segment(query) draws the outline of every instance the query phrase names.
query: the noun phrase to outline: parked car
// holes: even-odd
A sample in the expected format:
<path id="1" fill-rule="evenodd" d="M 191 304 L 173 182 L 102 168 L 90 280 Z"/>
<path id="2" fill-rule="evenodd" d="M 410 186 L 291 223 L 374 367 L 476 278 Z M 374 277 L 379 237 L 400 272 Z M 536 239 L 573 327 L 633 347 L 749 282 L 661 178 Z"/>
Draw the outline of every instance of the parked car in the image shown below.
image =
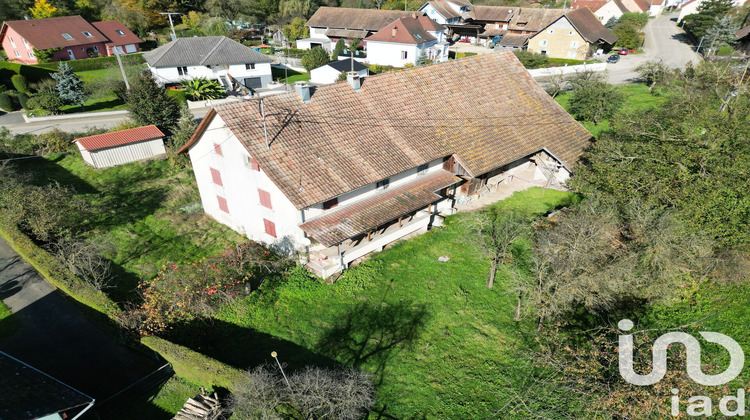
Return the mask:
<path id="1" fill-rule="evenodd" d="M 620 60 L 620 56 L 618 55 L 610 55 L 607 59 L 607 63 L 616 63 Z"/>
<path id="2" fill-rule="evenodd" d="M 626 55 L 628 54 L 628 50 L 626 49 L 623 49 L 619 50 L 618 54 L 621 55 Z"/>

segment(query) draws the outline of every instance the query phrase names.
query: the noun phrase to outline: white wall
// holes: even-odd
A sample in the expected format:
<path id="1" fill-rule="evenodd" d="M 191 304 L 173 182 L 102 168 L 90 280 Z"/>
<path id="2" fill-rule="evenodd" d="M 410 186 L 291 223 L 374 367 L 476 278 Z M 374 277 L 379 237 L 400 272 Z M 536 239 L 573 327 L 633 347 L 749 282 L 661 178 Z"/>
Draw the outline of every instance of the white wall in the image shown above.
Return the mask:
<path id="1" fill-rule="evenodd" d="M 310 38 L 319 39 L 325 39 L 329 41 L 330 43 L 330 40 L 325 34 L 328 28 L 327 27 L 323 28 L 317 27 L 310 27 Z"/>
<path id="2" fill-rule="evenodd" d="M 581 71 L 601 72 L 606 71 L 607 63 L 594 63 L 592 64 L 586 64 L 571 66 L 565 66 L 545 68 L 533 69 L 527 70 L 531 76 L 535 78 L 555 75 L 575 73 Z"/>
<path id="3" fill-rule="evenodd" d="M 328 37 L 323 36 L 323 37 L 300 39 L 296 41 L 296 45 L 297 49 L 309 50 L 313 48 L 314 44 L 319 44 L 325 51 L 331 52 L 333 47 L 332 48 L 332 43 Z"/>
<path id="4" fill-rule="evenodd" d="M 221 76 L 225 76 L 229 74 L 242 83 L 245 78 L 257 77 L 261 77 L 261 82 L 264 88 L 272 79 L 270 63 L 255 63 L 255 69 L 246 69 L 244 64 L 223 65 L 213 66 L 209 68 L 205 66 L 187 66 L 187 75 L 179 75 L 177 67 L 149 67 L 157 83 L 163 85 L 169 83 L 179 83 L 184 80 L 190 80 L 196 78 L 204 78 L 216 80 Z"/>
<path id="5" fill-rule="evenodd" d="M 684 19 L 684 17 L 693 14 L 697 13 L 697 11 L 698 7 L 702 4 L 702 0 L 698 0 L 698 1 L 693 2 L 684 6 L 680 8 L 680 12 L 678 18 L 678 23 Z"/>
<path id="6" fill-rule="evenodd" d="M 372 41 L 368 41 L 367 46 L 367 60 L 368 64 L 389 65 L 396 67 L 403 67 L 408 63 L 415 64 L 417 58 L 421 52 L 421 48 L 413 44 L 405 44 L 389 42 Z M 406 50 L 407 54 L 407 59 L 401 59 L 401 52 Z M 432 45 L 427 43 L 421 45 Z"/>
<path id="7" fill-rule="evenodd" d="M 159 156 L 164 155 L 166 152 L 163 141 L 160 137 L 159 139 L 146 141 L 114 147 L 92 151 L 86 151 L 80 143 L 76 143 L 84 160 L 96 168 L 103 168 L 115 166 Z"/>
<path id="8" fill-rule="evenodd" d="M 441 24 L 451 24 L 459 22 L 459 18 L 453 18 L 447 19 L 434 8 L 431 4 L 427 3 L 419 10 L 425 12 L 428 17 Z"/>
<path id="9" fill-rule="evenodd" d="M 341 72 L 327 65 L 311 70 L 310 74 L 311 78 L 310 80 L 312 83 L 325 84 L 331 84 L 336 82 Z M 360 77 L 366 77 L 369 73 L 368 69 L 364 69 L 358 72 Z"/>
<path id="10" fill-rule="evenodd" d="M 610 1 L 593 13 L 599 18 L 602 24 L 606 24 L 613 16 L 618 19 L 622 16 L 622 12 L 619 8 L 614 1 Z"/>

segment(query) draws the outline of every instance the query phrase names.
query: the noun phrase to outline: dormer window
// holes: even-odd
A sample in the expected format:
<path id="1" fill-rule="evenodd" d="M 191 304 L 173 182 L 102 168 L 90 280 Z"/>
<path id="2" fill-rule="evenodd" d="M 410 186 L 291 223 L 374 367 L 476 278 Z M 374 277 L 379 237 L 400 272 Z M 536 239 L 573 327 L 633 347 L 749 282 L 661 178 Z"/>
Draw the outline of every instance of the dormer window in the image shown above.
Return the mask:
<path id="1" fill-rule="evenodd" d="M 419 175 L 423 175 L 427 173 L 429 166 L 429 164 L 422 164 L 424 165 L 420 165 L 417 169 L 417 174 Z"/>
<path id="2" fill-rule="evenodd" d="M 119 36 L 123 36 L 126 34 L 123 31 L 118 29 L 119 30 L 115 30 L 116 34 L 121 35 Z"/>
<path id="3" fill-rule="evenodd" d="M 62 37 L 66 39 L 67 40 L 73 40 L 73 38 L 70 34 L 66 33 L 62 33 Z"/>
<path id="4" fill-rule="evenodd" d="M 391 179 L 387 178 L 377 182 L 376 187 L 376 189 L 387 189 L 389 185 Z"/>
<path id="5" fill-rule="evenodd" d="M 416 34 L 414 34 L 415 38 L 419 39 L 423 39 L 422 38 L 419 34 L 414 33 Z"/>
<path id="6" fill-rule="evenodd" d="M 84 36 L 88 38 L 93 37 L 93 36 L 90 32 L 86 31 L 84 31 L 82 32 Z"/>

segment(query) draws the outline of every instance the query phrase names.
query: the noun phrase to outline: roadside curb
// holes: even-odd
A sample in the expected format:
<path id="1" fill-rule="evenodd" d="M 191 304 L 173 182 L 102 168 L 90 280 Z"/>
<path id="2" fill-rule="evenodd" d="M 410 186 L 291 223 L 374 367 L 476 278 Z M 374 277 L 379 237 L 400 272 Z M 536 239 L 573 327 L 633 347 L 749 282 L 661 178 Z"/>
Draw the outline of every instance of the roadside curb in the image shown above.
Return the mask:
<path id="1" fill-rule="evenodd" d="M 28 117 L 25 112 L 21 114 L 23 118 L 26 123 L 35 122 L 54 121 L 72 119 L 77 119 L 83 117 L 113 116 L 114 115 L 124 115 L 129 112 L 126 110 L 116 110 L 114 111 L 90 112 L 50 116 L 40 117 Z"/>

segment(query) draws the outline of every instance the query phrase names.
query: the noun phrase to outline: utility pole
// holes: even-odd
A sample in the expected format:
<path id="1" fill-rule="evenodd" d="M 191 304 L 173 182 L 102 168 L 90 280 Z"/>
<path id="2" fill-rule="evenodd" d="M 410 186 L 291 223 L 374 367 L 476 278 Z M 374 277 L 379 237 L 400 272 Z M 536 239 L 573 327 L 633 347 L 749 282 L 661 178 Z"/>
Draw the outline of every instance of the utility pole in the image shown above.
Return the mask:
<path id="1" fill-rule="evenodd" d="M 124 69 L 123 66 L 120 55 L 120 51 L 118 50 L 118 46 L 113 46 L 114 51 L 119 67 L 121 71 L 126 88 L 128 92 L 130 88 L 128 80 Z"/>
<path id="2" fill-rule="evenodd" d="M 699 53 L 699 51 L 701 47 L 703 41 L 705 37 L 705 34 L 701 39 L 698 46 L 696 48 L 696 53 Z"/>
<path id="3" fill-rule="evenodd" d="M 161 15 L 167 15 L 170 24 L 172 41 L 176 40 L 176 35 L 172 18 L 172 15 L 180 15 L 180 13 L 172 12 L 165 12 L 163 13 L 158 13 Z"/>

